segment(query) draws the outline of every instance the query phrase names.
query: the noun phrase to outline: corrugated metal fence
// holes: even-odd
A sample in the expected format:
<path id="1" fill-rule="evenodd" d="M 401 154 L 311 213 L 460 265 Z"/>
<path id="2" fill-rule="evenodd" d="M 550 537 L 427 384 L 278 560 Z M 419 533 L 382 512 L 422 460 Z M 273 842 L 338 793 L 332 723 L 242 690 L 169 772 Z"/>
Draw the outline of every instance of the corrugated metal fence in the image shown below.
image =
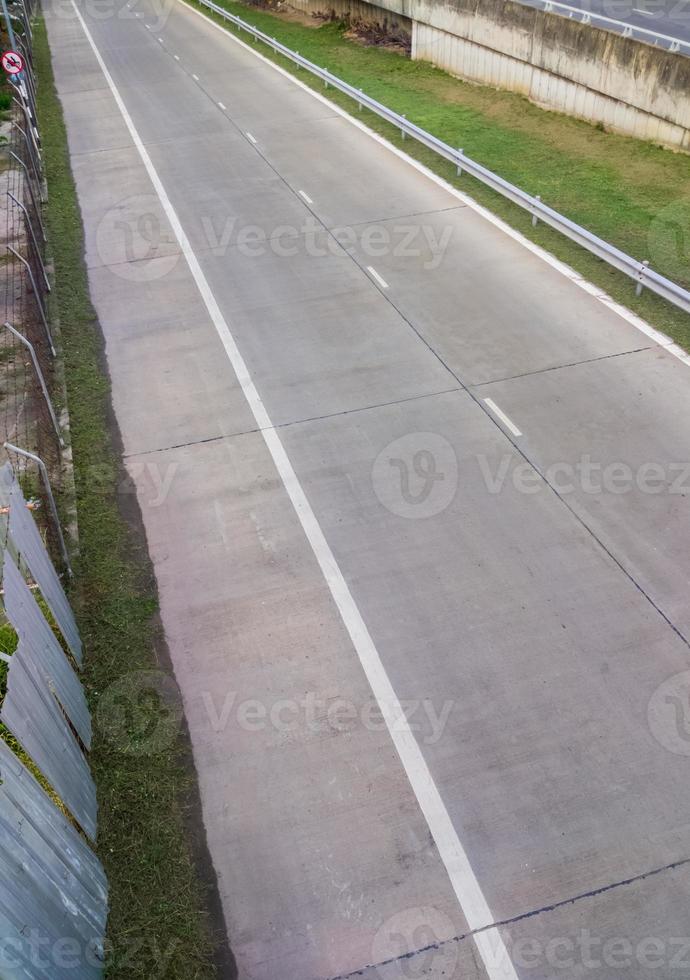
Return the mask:
<path id="1" fill-rule="evenodd" d="M 91 719 L 78 673 L 82 658 L 82 646 L 70 605 L 9 463 L 0 469 L 0 494 L 3 596 L 5 617 L 19 639 L 14 654 L 0 653 L 7 667 L 6 692 L 0 708 L 0 720 L 11 738 L 0 741 L 0 980 L 83 980 L 102 976 L 104 966 L 104 940 L 107 911 L 107 882 L 102 868 L 90 845 L 96 838 L 97 814 L 96 793 L 87 758 L 91 742 Z M 52 789 L 49 796 L 36 777 Z"/>

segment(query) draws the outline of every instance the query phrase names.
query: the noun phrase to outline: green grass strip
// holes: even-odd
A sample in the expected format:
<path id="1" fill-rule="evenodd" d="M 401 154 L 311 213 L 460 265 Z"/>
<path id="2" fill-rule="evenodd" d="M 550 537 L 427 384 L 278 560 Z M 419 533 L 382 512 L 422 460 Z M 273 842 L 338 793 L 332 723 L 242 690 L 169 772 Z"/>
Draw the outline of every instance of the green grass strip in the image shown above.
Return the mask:
<path id="1" fill-rule="evenodd" d="M 85 681 L 96 722 L 92 768 L 97 783 L 100 807 L 99 853 L 105 865 L 111 888 L 109 939 L 112 946 L 108 976 L 144 980 L 160 977 L 183 980 L 204 980 L 215 976 L 212 936 L 205 910 L 204 889 L 196 871 L 186 814 L 193 798 L 187 743 L 177 730 L 148 753 L 142 721 L 167 712 L 164 705 L 143 706 L 129 703 L 126 679 L 148 669 L 165 674 L 156 652 L 163 647 L 156 617 L 156 592 L 132 487 L 123 472 L 110 410 L 109 384 L 104 363 L 102 338 L 88 292 L 82 227 L 72 175 L 61 108 L 54 86 L 45 24 L 38 22 L 35 33 L 36 67 L 40 82 L 38 106 L 49 192 L 47 222 L 55 265 L 56 306 L 60 318 L 74 460 L 81 552 L 75 563 L 76 580 L 72 596 L 87 654 Z M 103 725 L 98 703 L 111 705 L 110 724 Z"/>

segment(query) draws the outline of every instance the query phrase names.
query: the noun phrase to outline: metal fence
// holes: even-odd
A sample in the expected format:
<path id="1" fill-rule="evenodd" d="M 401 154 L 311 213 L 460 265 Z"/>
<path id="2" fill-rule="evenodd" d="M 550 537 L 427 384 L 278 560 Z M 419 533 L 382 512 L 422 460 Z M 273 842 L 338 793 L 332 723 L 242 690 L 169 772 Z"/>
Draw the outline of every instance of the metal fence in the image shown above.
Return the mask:
<path id="1" fill-rule="evenodd" d="M 41 147 L 36 108 L 36 79 L 32 57 L 32 0 L 15 0 L 0 10 L 3 49 L 14 49 L 24 58 L 24 72 L 10 88 L 9 118 L 1 123 L 6 167 L 0 171 L 0 234 L 4 234 L 6 256 L 0 280 L 4 303 L 0 316 L 0 432 L 6 449 L 24 483 L 40 499 L 27 501 L 10 462 L 0 468 L 0 570 L 2 582 L 4 650 L 0 643 L 0 977 L 4 980 L 90 980 L 103 976 L 108 889 L 105 874 L 92 846 L 97 830 L 96 791 L 87 759 L 92 737 L 90 716 L 79 674 L 83 653 L 75 618 L 43 539 L 48 539 L 71 571 L 50 482 L 61 478 L 63 437 L 53 400 L 55 352 L 49 306 L 50 280 L 46 266 L 46 239 L 42 212 L 45 196 Z"/>
<path id="2" fill-rule="evenodd" d="M 0 469 L 0 509 L 9 516 L 4 523 L 2 586 L 5 618 L 16 634 L 17 644 L 13 653 L 0 652 L 2 671 L 0 690 L 5 689 L 0 708 L 0 976 L 5 980 L 89 980 L 103 975 L 108 888 L 104 871 L 92 848 L 97 828 L 96 789 L 87 763 L 92 734 L 90 715 L 78 673 L 82 650 L 72 611 L 9 462 Z"/>
<path id="3" fill-rule="evenodd" d="M 685 312 L 690 313 L 690 291 L 653 270 L 646 261 L 633 258 L 551 208 L 537 196 L 532 196 L 465 155 L 462 150 L 451 147 L 438 138 L 325 69 L 321 68 L 237 16 L 230 13 L 211 0 L 199 0 L 200 4 L 268 46 L 274 51 L 322 80 L 326 87 L 332 87 L 348 96 L 361 107 L 363 106 L 398 129 L 402 135 L 411 137 L 455 166 L 458 174 L 466 173 L 530 213 L 534 223 L 543 222 L 635 281 L 638 292 L 646 287 Z"/>
<path id="4" fill-rule="evenodd" d="M 53 399 L 55 387 L 55 345 L 50 324 L 49 300 L 51 285 L 46 262 L 46 235 L 43 217 L 43 207 L 46 195 L 36 104 L 37 81 L 32 55 L 32 32 L 33 0 L 11 0 L 0 18 L 3 46 L 17 51 L 24 59 L 24 71 L 3 89 L 12 96 L 8 117 L 1 125 L 4 141 L 0 146 L 5 165 L 0 172 L 0 230 L 6 250 L 0 281 L 4 308 L 0 310 L 0 443 L 9 445 L 19 470 L 27 475 L 26 485 L 38 496 L 45 496 L 45 476 L 49 471 L 55 483 L 61 477 L 61 456 L 64 444 L 59 418 Z M 44 531 L 51 536 L 51 544 L 61 547 L 60 532 L 51 514 L 49 495 L 46 501 Z M 37 472 L 34 466 L 37 456 L 47 468 Z"/>

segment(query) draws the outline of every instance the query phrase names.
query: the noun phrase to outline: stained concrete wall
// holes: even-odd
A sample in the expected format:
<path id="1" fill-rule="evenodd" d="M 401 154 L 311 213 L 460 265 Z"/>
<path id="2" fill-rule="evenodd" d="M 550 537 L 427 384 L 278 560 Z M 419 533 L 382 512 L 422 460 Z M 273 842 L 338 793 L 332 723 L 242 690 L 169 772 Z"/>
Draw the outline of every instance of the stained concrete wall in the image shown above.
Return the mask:
<path id="1" fill-rule="evenodd" d="M 508 0 L 414 0 L 412 57 L 427 60 L 467 80 L 493 85 L 523 94 L 536 104 L 604 125 L 613 130 L 690 151 L 690 58 Z"/>
<path id="2" fill-rule="evenodd" d="M 690 58 L 509 0 L 382 0 L 375 5 L 358 0 L 290 0 L 293 5 L 305 11 L 327 13 L 373 24 L 396 32 L 412 32 L 412 58 L 426 60 L 466 80 L 522 93 L 538 105 L 607 126 L 611 130 L 690 152 Z"/>

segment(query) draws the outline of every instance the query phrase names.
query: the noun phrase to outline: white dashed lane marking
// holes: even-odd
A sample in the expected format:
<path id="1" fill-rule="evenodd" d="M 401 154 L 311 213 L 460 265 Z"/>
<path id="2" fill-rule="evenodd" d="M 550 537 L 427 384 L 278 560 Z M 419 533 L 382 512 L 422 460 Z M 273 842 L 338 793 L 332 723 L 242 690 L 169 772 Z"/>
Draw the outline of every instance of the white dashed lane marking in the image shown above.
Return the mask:
<path id="1" fill-rule="evenodd" d="M 496 404 L 491 398 L 485 398 L 484 401 L 489 408 L 504 424 L 514 436 L 518 437 L 522 435 L 522 433 L 519 429 L 501 409 Z"/>
<path id="2" fill-rule="evenodd" d="M 370 275 L 382 288 L 387 289 L 389 288 L 388 284 L 372 266 L 367 266 L 367 271 Z"/>

